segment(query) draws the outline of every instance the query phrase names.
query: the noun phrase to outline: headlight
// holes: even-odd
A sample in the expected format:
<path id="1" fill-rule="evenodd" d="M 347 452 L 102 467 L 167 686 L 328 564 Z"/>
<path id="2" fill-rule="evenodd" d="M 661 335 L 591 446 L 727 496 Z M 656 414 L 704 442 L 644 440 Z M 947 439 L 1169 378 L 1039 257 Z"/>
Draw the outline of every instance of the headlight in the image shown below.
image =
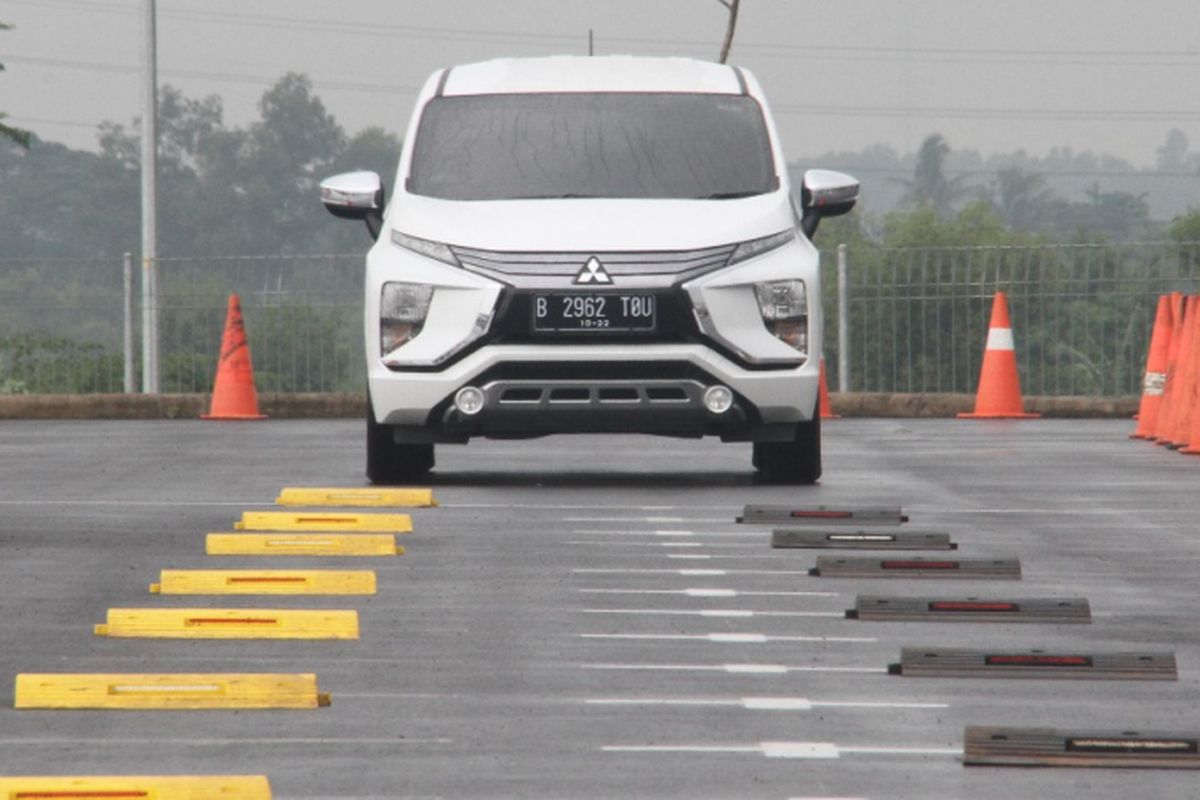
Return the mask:
<path id="1" fill-rule="evenodd" d="M 788 229 L 774 234 L 738 244 L 729 258 L 728 265 L 732 265 L 749 259 L 779 248 L 795 240 L 797 235 L 793 229 Z"/>
<path id="2" fill-rule="evenodd" d="M 755 293 L 764 324 L 773 335 L 801 353 L 807 353 L 808 345 L 808 311 L 806 286 L 802 280 L 788 280 L 754 284 Z"/>
<path id="3" fill-rule="evenodd" d="M 391 236 L 393 244 L 421 255 L 456 267 L 461 266 L 453 251 L 449 245 L 415 237 L 393 230 Z"/>
<path id="4" fill-rule="evenodd" d="M 380 338 L 381 352 L 385 356 L 406 344 L 418 335 L 423 327 L 433 295 L 433 287 L 428 285 L 394 282 L 387 282 L 382 287 L 380 307 Z"/>

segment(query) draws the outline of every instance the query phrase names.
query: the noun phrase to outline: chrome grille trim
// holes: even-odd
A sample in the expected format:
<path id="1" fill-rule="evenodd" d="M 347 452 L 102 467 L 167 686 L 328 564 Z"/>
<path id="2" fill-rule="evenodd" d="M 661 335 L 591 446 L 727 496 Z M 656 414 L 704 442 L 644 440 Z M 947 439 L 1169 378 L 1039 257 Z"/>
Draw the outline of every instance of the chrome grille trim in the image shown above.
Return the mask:
<path id="1" fill-rule="evenodd" d="M 454 246 L 450 247 L 464 268 L 496 274 L 509 275 L 575 277 L 592 256 L 598 258 L 610 275 L 619 276 L 652 275 L 678 275 L 694 272 L 705 272 L 725 266 L 737 245 L 730 244 L 699 249 L 674 251 L 558 252 L 526 252 L 496 251 Z"/>

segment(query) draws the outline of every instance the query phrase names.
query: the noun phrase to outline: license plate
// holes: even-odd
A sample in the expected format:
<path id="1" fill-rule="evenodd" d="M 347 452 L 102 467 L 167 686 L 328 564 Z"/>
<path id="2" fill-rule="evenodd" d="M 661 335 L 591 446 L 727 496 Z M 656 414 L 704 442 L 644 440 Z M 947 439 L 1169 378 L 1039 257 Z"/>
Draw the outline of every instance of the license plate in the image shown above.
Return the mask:
<path id="1" fill-rule="evenodd" d="M 605 332 L 651 331 L 656 327 L 656 298 L 654 294 L 576 293 L 557 294 L 537 294 L 532 297 L 532 325 L 535 332 L 588 331 Z"/>

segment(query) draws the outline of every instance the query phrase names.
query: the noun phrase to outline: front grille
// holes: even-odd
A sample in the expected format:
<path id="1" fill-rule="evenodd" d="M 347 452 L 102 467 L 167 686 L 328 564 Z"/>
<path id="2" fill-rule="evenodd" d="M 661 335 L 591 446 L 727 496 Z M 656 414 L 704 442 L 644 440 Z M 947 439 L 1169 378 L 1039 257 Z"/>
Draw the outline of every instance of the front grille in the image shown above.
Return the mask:
<path id="1" fill-rule="evenodd" d="M 454 246 L 452 250 L 464 267 L 495 276 L 575 277 L 592 257 L 597 258 L 611 277 L 661 275 L 683 276 L 702 273 L 725 266 L 736 245 L 730 244 L 698 249 L 673 251 L 563 252 L 506 252 Z"/>

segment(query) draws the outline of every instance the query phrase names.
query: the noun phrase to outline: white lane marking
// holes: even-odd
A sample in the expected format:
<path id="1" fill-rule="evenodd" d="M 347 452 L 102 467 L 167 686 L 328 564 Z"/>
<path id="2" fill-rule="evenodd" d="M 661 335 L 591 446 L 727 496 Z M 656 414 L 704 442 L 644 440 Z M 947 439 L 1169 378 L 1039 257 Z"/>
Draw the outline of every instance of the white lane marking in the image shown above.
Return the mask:
<path id="1" fill-rule="evenodd" d="M 884 702 L 867 703 L 834 701 L 813 701 L 807 698 L 795 697 L 742 697 L 738 698 L 591 698 L 584 700 L 584 704 L 598 706 L 728 707 L 754 711 L 810 711 L 817 709 L 853 708 L 927 710 L 941 710 L 949 708 L 949 704 L 936 703 Z"/>
<path id="2" fill-rule="evenodd" d="M 776 555 L 738 555 L 716 554 L 688 554 L 668 553 L 657 557 L 664 557 L 670 559 L 716 560 L 771 561 L 780 561 L 784 559 Z"/>
<path id="3" fill-rule="evenodd" d="M 767 541 L 765 533 L 761 531 L 717 531 L 699 532 L 687 529 L 623 530 L 610 530 L 576 529 L 570 532 L 577 536 L 645 536 L 676 537 L 717 538 L 752 538 Z"/>
<path id="4" fill-rule="evenodd" d="M 593 614 L 638 615 L 695 616 L 729 618 L 772 617 L 845 618 L 845 612 L 791 611 L 766 611 L 731 609 L 707 609 L 703 610 L 681 609 L 582 609 L 580 613 Z"/>
<path id="5" fill-rule="evenodd" d="M 803 673 L 874 674 L 888 675 L 887 668 L 849 667 L 835 667 L 808 665 L 750 664 L 631 664 L 597 663 L 579 665 L 581 669 L 623 671 L 664 671 L 687 672 L 724 672 L 730 674 L 771 675 L 783 675 L 794 672 Z"/>
<path id="6" fill-rule="evenodd" d="M 614 516 L 597 516 L 593 517 L 564 517 L 562 521 L 572 523 L 627 523 L 636 522 L 659 523 L 679 523 L 728 524 L 732 521 L 732 517 L 716 518 L 693 518 L 661 516 L 626 517 Z"/>
<path id="7" fill-rule="evenodd" d="M 691 576 L 729 576 L 733 575 L 782 576 L 810 576 L 810 572 L 806 570 L 760 570 L 738 569 L 670 569 L 648 568 L 575 568 L 570 571 L 575 574 L 610 575 L 668 575 Z"/>
<path id="8" fill-rule="evenodd" d="M 941 755 L 961 757 L 963 753 L 962 748 L 906 748 L 884 747 L 843 747 L 839 749 L 844 754 L 859 755 L 914 755 L 918 756 L 935 755 Z"/>
<path id="9" fill-rule="evenodd" d="M 609 504 L 555 504 L 517 503 L 453 503 L 448 506 L 442 503 L 441 508 L 486 509 L 522 509 L 547 510 L 612 512 L 615 506 Z M 649 505 L 622 507 L 622 510 L 653 512 L 682 511 L 723 511 L 729 514 L 725 521 L 735 518 L 740 511 L 729 506 L 711 505 L 689 505 L 683 508 L 671 505 Z"/>
<path id="10" fill-rule="evenodd" d="M 586 705 L 605 706 L 724 707 L 730 707 L 753 711 L 810 711 L 817 709 L 855 708 L 925 710 L 941 710 L 949 708 L 949 704 L 935 703 L 886 702 L 867 703 L 834 701 L 816 701 L 800 697 L 741 697 L 737 698 L 590 698 L 584 701 Z"/>
<path id="11" fill-rule="evenodd" d="M 603 541 L 589 540 L 570 540 L 566 543 L 574 545 L 630 548 L 710 548 L 715 549 L 719 548 L 734 549 L 761 549 L 761 545 L 751 544 L 696 542 L 631 542 L 607 540 Z"/>
<path id="12" fill-rule="evenodd" d="M 823 742 L 760 742 L 752 745 L 702 745 L 690 744 L 668 745 L 607 745 L 600 748 L 601 752 L 620 753 L 669 753 L 692 754 L 754 754 L 772 758 L 835 759 L 843 755 L 900 755 L 923 756 L 933 755 L 962 756 L 962 748 L 899 748 L 849 747 Z"/>
<path id="13" fill-rule="evenodd" d="M 876 643 L 879 639 L 871 637 L 831 637 L 809 636 L 780 636 L 757 633 L 713 633 L 696 635 L 678 634 L 578 634 L 579 638 L 594 639 L 660 641 L 699 641 L 715 643 L 740 644 L 766 644 L 779 642 L 794 643 Z"/>
<path id="14" fill-rule="evenodd" d="M 584 588 L 576 590 L 579 593 L 590 594 L 637 595 L 682 595 L 699 598 L 730 598 L 742 596 L 765 597 L 838 597 L 837 593 L 824 592 L 739 590 L 718 588 L 687 588 L 681 590 Z"/>

